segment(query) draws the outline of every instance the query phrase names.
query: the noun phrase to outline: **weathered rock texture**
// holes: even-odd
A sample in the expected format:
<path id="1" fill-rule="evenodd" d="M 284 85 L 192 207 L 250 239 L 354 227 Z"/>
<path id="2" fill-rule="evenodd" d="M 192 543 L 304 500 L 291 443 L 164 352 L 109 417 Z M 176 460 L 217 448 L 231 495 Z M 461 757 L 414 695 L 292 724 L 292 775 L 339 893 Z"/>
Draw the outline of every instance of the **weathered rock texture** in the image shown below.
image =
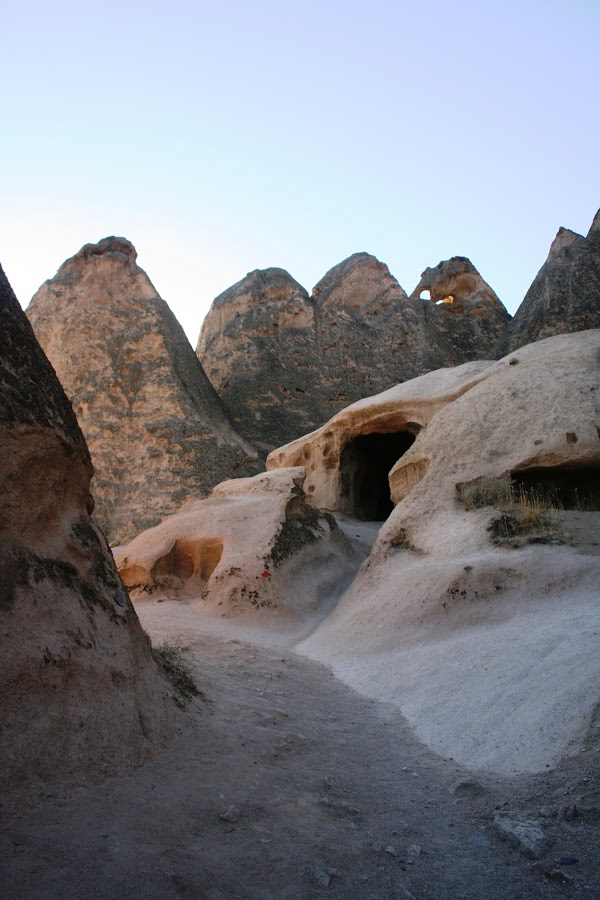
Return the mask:
<path id="1" fill-rule="evenodd" d="M 598 594 L 600 567 L 600 330 L 553 337 L 521 348 L 496 363 L 470 363 L 453 370 L 428 374 L 385 394 L 356 404 L 304 441 L 316 463 L 306 482 L 315 485 L 314 500 L 339 497 L 335 472 L 329 469 L 325 434 L 333 448 L 351 439 L 358 422 L 362 433 L 391 431 L 419 421 L 424 425 L 388 475 L 395 506 L 381 530 L 370 557 L 336 608 L 298 649 L 332 666 L 337 674 L 358 689 L 377 698 L 398 703 L 422 739 L 439 752 L 469 766 L 508 773 L 543 770 L 571 749 L 585 747 L 586 721 L 598 700 L 600 613 Z M 532 514 L 533 500 L 518 507 L 502 498 L 510 479 L 527 492 L 544 490 L 552 513 Z M 301 441 L 272 455 L 268 463 L 290 465 L 305 451 Z M 389 465 L 389 458 L 373 453 L 362 462 L 368 470 Z M 474 508 L 466 508 L 465 496 L 484 487 Z"/>
<path id="2" fill-rule="evenodd" d="M 326 607 L 332 594 L 356 567 L 353 551 L 334 519 L 307 505 L 302 487 L 305 477 L 305 469 L 298 467 L 225 482 L 216 487 L 209 498 L 189 502 L 177 513 L 139 536 L 117 554 L 116 562 L 124 582 L 140 599 L 155 592 L 162 597 L 194 599 L 204 612 L 212 611 L 225 616 L 248 615 L 272 626 L 294 623 L 307 624 Z"/>
<path id="3" fill-rule="evenodd" d="M 10 812 L 51 789 L 91 778 L 98 779 L 144 760 L 167 738 L 173 724 L 170 698 L 150 652 L 150 646 L 118 576 L 106 541 L 89 516 L 93 506 L 89 491 L 93 471 L 87 448 L 67 398 L 0 268 L 0 316 L 3 340 L 0 349 L 0 610 L 3 616 L 0 637 L 0 791 L 4 812 Z"/>
<path id="4" fill-rule="evenodd" d="M 281 467 L 304 465 L 306 472 L 306 491 L 309 502 L 316 507 L 374 521 L 386 519 L 393 507 L 388 476 L 394 465 L 411 447 L 416 437 L 436 413 L 470 389 L 484 377 L 493 363 L 480 360 L 451 369 L 440 369 L 394 387 L 378 395 L 358 401 L 340 412 L 319 429 L 271 453 L 267 459 L 267 469 L 274 472 Z M 404 477 L 407 482 L 421 477 L 426 462 L 419 459 L 412 468 L 406 467 Z"/>
<path id="5" fill-rule="evenodd" d="M 203 325 L 197 352 L 211 382 L 227 404 L 240 428 L 261 450 L 268 451 L 314 429 L 350 403 L 441 366 L 458 364 L 487 356 L 510 320 L 503 306 L 467 259 L 456 259 L 428 271 L 437 282 L 445 280 L 456 291 L 454 304 L 419 299 L 420 292 L 409 298 L 385 265 L 369 254 L 357 253 L 330 270 L 314 288 L 311 296 L 283 269 L 255 271 L 215 299 Z"/>
<path id="6" fill-rule="evenodd" d="M 514 350 L 526 344 L 558 334 L 574 332 L 600 327 L 600 214 L 599 210 L 586 238 L 562 227 L 552 244 L 546 261 L 535 278 L 506 333 L 499 343 L 498 355 Z"/>
<path id="7" fill-rule="evenodd" d="M 26 310 L 37 337 L 53 365 L 73 407 L 90 448 L 96 474 L 93 486 L 97 520 L 112 542 L 122 541 L 155 523 L 178 507 L 183 498 L 194 492 L 205 496 L 216 483 L 235 474 L 246 475 L 258 470 L 256 453 L 237 431 L 208 380 L 178 322 L 136 262 L 135 249 L 126 239 L 113 237 L 85 247 L 62 265 L 56 276 L 41 287 Z"/>

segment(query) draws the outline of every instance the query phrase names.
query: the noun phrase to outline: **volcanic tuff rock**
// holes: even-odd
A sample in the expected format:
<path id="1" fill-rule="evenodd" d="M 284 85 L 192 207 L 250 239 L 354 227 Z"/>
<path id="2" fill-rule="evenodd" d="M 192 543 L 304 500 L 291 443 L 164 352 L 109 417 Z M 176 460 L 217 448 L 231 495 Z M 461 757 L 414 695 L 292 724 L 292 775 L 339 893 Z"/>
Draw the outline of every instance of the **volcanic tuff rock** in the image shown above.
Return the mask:
<path id="1" fill-rule="evenodd" d="M 538 273 L 508 328 L 506 335 L 500 340 L 498 354 L 506 353 L 531 342 L 562 333 L 568 333 L 600 327 L 600 210 L 596 215 L 586 238 L 567 229 L 561 228 L 551 246 L 547 260 Z"/>
<path id="2" fill-rule="evenodd" d="M 501 303 L 468 261 L 461 258 L 452 285 L 456 287 L 456 305 L 408 297 L 385 265 L 367 253 L 356 253 L 329 271 L 309 295 L 288 273 L 280 269 L 256 270 L 215 299 L 202 327 L 197 353 L 212 383 L 227 404 L 240 428 L 261 450 L 268 451 L 319 426 L 347 404 L 433 369 L 485 356 L 498 339 L 510 318 Z M 439 266 L 456 266 L 456 259 Z"/>
<path id="3" fill-rule="evenodd" d="M 36 335 L 52 363 L 71 402 L 89 446 L 96 473 L 93 485 L 97 520 L 112 541 L 119 542 L 152 525 L 177 508 L 183 498 L 194 492 L 204 496 L 218 482 L 235 474 L 247 475 L 258 470 L 256 451 L 240 436 L 204 373 L 178 322 L 155 290 L 144 271 L 136 265 L 136 250 L 126 239 L 112 237 L 84 247 L 38 290 L 27 311 Z"/>
<path id="4" fill-rule="evenodd" d="M 143 760 L 170 735 L 174 722 L 166 687 L 152 657 L 150 647 L 118 575 L 106 541 L 89 516 L 94 504 L 88 492 L 93 471 L 87 448 L 67 398 L 0 268 L 0 316 L 3 340 L 0 349 L 0 609 L 2 613 L 0 699 L 0 788 L 4 810 L 11 812 L 50 788 L 112 774 Z"/>
<path id="5" fill-rule="evenodd" d="M 354 434 L 375 438 L 409 435 L 394 466 L 380 447 L 367 447 L 346 477 L 378 475 L 389 482 L 395 506 L 380 530 L 373 552 L 333 611 L 299 647 L 300 651 L 333 667 L 335 673 L 361 692 L 398 704 L 421 738 L 438 752 L 468 766 L 503 772 L 543 771 L 565 753 L 588 746 L 585 732 L 598 699 L 600 613 L 597 588 L 600 580 L 600 330 L 551 337 L 524 347 L 497 362 L 479 362 L 428 374 L 347 409 L 314 434 L 270 455 L 269 468 L 305 460 L 311 502 L 336 501 L 345 447 L 356 443 Z"/>
<path id="6" fill-rule="evenodd" d="M 177 513 L 137 537 L 117 554 L 116 562 L 124 582 L 140 599 L 156 591 L 162 599 L 183 597 L 195 602 L 204 613 L 214 612 L 219 616 L 259 616 L 263 624 L 305 623 L 323 612 L 330 594 L 356 569 L 355 554 L 333 518 L 307 505 L 302 487 L 306 475 L 302 466 L 225 482 L 217 486 L 207 499 L 190 501 Z"/>
<path id="7" fill-rule="evenodd" d="M 280 467 L 305 466 L 307 499 L 313 506 L 374 521 L 386 519 L 392 509 L 388 474 L 399 458 L 409 450 L 418 434 L 438 412 L 482 380 L 493 363 L 489 361 L 477 361 L 450 369 L 441 369 L 407 381 L 375 396 L 358 401 L 338 413 L 322 427 L 272 452 L 267 459 L 267 470 L 276 472 Z M 404 480 L 411 486 L 422 478 L 424 461 L 419 459 L 415 466 L 404 468 Z"/>

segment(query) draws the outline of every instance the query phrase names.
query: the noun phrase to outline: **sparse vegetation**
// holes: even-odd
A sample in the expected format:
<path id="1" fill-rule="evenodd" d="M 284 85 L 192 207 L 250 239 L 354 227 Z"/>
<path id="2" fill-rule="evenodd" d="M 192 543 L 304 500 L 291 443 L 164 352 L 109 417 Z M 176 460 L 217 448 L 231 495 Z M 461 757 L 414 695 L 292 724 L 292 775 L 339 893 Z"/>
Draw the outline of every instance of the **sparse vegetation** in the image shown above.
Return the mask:
<path id="1" fill-rule="evenodd" d="M 467 511 L 482 508 L 488 506 L 501 507 L 512 503 L 513 497 L 513 485 L 510 479 L 506 477 L 484 477 L 468 482 L 461 483 L 456 486 L 459 497 Z"/>
<path id="2" fill-rule="evenodd" d="M 166 642 L 152 648 L 153 656 L 165 673 L 174 688 L 176 702 L 182 707 L 194 697 L 201 694 L 193 678 L 190 665 L 184 654 L 186 649 L 180 643 Z"/>
<path id="3" fill-rule="evenodd" d="M 491 506 L 500 509 L 501 515 L 492 522 L 489 529 L 494 540 L 501 543 L 525 536 L 528 542 L 546 542 L 552 537 L 557 538 L 556 530 L 558 522 L 557 511 L 564 508 L 559 493 L 551 488 L 546 488 L 540 485 L 528 486 L 516 485 L 508 476 L 494 478 L 485 477 L 469 482 L 457 485 L 458 494 L 467 511 Z"/>

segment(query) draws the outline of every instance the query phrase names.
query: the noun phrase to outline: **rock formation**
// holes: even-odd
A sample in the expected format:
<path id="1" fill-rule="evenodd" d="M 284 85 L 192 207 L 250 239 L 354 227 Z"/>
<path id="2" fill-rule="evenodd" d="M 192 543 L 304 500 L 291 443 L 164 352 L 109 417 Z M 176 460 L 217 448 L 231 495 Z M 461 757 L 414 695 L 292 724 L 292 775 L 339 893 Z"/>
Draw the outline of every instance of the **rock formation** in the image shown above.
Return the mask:
<path id="1" fill-rule="evenodd" d="M 96 780 L 143 761 L 167 738 L 174 723 L 167 689 L 151 655 L 150 646 L 118 576 L 106 541 L 90 517 L 93 506 L 89 491 L 93 471 L 87 448 L 67 398 L 0 268 L 0 315 L 3 339 L 0 354 L 0 606 L 2 612 L 0 714 L 0 788 L 3 810 L 10 813 L 50 789 L 92 779 Z"/>
<path id="2" fill-rule="evenodd" d="M 268 451 L 319 426 L 347 404 L 434 369 L 484 357 L 496 343 L 510 318 L 501 303 L 468 260 L 457 258 L 424 273 L 449 284 L 456 293 L 454 305 L 419 299 L 420 291 L 409 299 L 387 267 L 369 254 L 358 252 L 329 271 L 313 290 L 311 297 L 288 273 L 276 268 L 254 272 L 216 298 L 202 327 L 197 353 L 213 385 L 226 403 L 239 427 L 261 450 Z"/>
<path id="3" fill-rule="evenodd" d="M 165 302 L 159 297 L 144 271 L 137 266 L 135 249 L 126 239 L 113 237 L 85 247 L 62 265 L 56 276 L 41 287 L 26 310 L 37 337 L 53 365 L 73 406 L 90 450 L 96 473 L 93 485 L 97 520 L 112 542 L 119 542 L 154 524 L 178 507 L 183 498 L 194 492 L 205 496 L 215 484 L 235 474 L 247 475 L 258 471 L 257 454 L 236 430 L 222 404 L 207 379 L 182 330 Z"/>
<path id="4" fill-rule="evenodd" d="M 437 370 L 389 389 L 381 394 L 356 402 L 340 412 L 319 429 L 271 453 L 267 459 L 267 469 L 274 472 L 281 467 L 305 466 L 308 501 L 314 506 L 334 512 L 341 512 L 364 520 L 381 521 L 386 519 L 393 509 L 388 474 L 395 464 L 411 447 L 419 433 L 439 411 L 459 397 L 485 376 L 493 362 L 470 362 L 457 368 Z M 424 464 L 421 459 L 414 467 L 414 477 L 418 478 Z"/>
<path id="5" fill-rule="evenodd" d="M 600 327 L 600 210 L 594 219 L 587 238 L 561 227 L 551 246 L 547 260 L 538 273 L 508 328 L 506 335 L 500 340 L 498 354 L 506 353 L 531 342 L 555 335 Z"/>
<path id="6" fill-rule="evenodd" d="M 597 589 L 600 578 L 600 386 L 599 374 L 600 330 L 554 337 L 524 347 L 495 363 L 472 363 L 444 372 L 434 372 L 350 407 L 315 433 L 269 456 L 269 470 L 306 459 L 309 501 L 335 508 L 348 501 L 343 482 L 356 477 L 357 465 L 344 471 L 344 450 L 357 445 L 357 436 L 394 434 L 404 439 L 403 453 L 388 474 L 394 504 L 369 558 L 337 606 L 298 649 L 332 666 L 337 675 L 365 694 L 398 703 L 420 737 L 439 752 L 469 766 L 503 772 L 542 771 L 571 749 L 585 747 L 585 722 L 598 700 L 600 614 Z M 363 468 L 362 481 L 391 462 L 386 448 L 370 448 L 355 456 Z"/>
<path id="7" fill-rule="evenodd" d="M 302 487 L 305 476 L 304 468 L 297 467 L 218 484 L 208 499 L 191 501 L 159 525 L 141 534 L 117 554 L 116 562 L 124 582 L 139 600 L 155 592 L 162 598 L 193 598 L 204 612 L 216 611 L 225 616 L 261 615 L 261 621 L 305 625 L 323 613 L 330 595 L 356 568 L 355 555 L 333 517 L 323 514 L 307 505 Z"/>

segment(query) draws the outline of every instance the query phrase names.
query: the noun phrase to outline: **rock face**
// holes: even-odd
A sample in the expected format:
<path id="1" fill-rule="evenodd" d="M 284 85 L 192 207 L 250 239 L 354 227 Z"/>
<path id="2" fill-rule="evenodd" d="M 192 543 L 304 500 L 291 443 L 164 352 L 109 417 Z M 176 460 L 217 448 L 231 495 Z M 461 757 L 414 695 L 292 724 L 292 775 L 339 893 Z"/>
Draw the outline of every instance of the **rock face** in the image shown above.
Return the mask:
<path id="1" fill-rule="evenodd" d="M 394 501 L 369 558 L 335 608 L 299 647 L 300 651 L 333 667 L 337 675 L 362 692 L 398 704 L 421 738 L 440 753 L 470 767 L 506 773 L 542 771 L 579 742 L 598 698 L 600 614 L 597 587 L 600 580 L 600 330 L 554 337 L 526 346 L 495 363 L 480 362 L 426 375 L 350 407 L 313 434 L 270 455 L 268 469 L 305 460 L 308 501 L 338 510 L 352 500 L 363 518 L 383 518 L 364 508 L 383 478 Z M 387 434 L 396 438 L 397 463 L 381 441 Z M 358 440 L 373 436 L 381 442 L 358 447 Z"/>
<path id="2" fill-rule="evenodd" d="M 467 259 L 441 264 L 445 280 L 456 290 L 455 304 L 419 299 L 420 291 L 409 299 L 387 267 L 369 254 L 358 252 L 329 271 L 309 295 L 288 273 L 276 268 L 253 272 L 216 299 L 204 323 L 196 352 L 217 392 L 227 404 L 240 428 L 264 453 L 316 428 L 347 404 L 434 369 L 487 356 L 510 320 L 501 303 Z"/>
<path id="3" fill-rule="evenodd" d="M 526 344 L 558 334 L 574 332 L 600 327 L 600 214 L 599 210 L 586 238 L 562 227 L 553 242 L 547 259 L 535 278 L 505 335 L 499 342 L 499 354 L 510 352 Z"/>
<path id="4" fill-rule="evenodd" d="M 281 467 L 304 465 L 307 474 L 306 489 L 309 502 L 316 507 L 353 516 L 363 520 L 384 521 L 393 510 L 389 477 L 390 471 L 411 447 L 419 433 L 439 411 L 459 397 L 485 376 L 492 363 L 483 361 L 465 364 L 454 369 L 441 369 L 403 383 L 373 397 L 356 402 L 340 412 L 321 428 L 271 453 L 267 460 L 267 469 L 274 472 Z M 412 469 L 404 468 L 406 481 L 420 479 L 424 463 L 420 459 Z"/>
<path id="5" fill-rule="evenodd" d="M 155 593 L 163 599 L 192 598 L 204 613 L 216 613 L 220 616 L 248 616 L 265 624 L 306 624 L 323 613 L 328 597 L 356 568 L 355 554 L 333 517 L 323 514 L 307 505 L 302 487 L 305 477 L 305 469 L 298 467 L 225 482 L 217 486 L 208 499 L 189 502 L 177 513 L 139 536 L 116 555 L 116 562 L 124 582 L 139 599 Z"/>
<path id="6" fill-rule="evenodd" d="M 106 541 L 89 516 L 93 506 L 89 491 L 93 471 L 87 448 L 67 398 L 0 268 L 0 315 L 3 339 L 0 354 L 0 606 L 2 612 L 0 712 L 0 789 L 4 811 L 9 813 L 51 788 L 103 777 L 145 760 L 169 735 L 174 724 L 166 686 L 152 658 L 150 646 L 118 576 Z"/>
<path id="7" fill-rule="evenodd" d="M 112 542 L 121 542 L 150 526 L 178 507 L 183 498 L 194 492 L 205 496 L 216 483 L 235 474 L 246 475 L 258 471 L 257 454 L 237 431 L 207 379 L 182 330 L 165 302 L 159 297 L 144 271 L 137 266 L 135 249 L 126 239 L 113 237 L 85 247 L 62 265 L 56 276 L 39 288 L 26 313 L 72 404 L 89 446 L 96 473 L 93 485 L 97 520 Z"/>

